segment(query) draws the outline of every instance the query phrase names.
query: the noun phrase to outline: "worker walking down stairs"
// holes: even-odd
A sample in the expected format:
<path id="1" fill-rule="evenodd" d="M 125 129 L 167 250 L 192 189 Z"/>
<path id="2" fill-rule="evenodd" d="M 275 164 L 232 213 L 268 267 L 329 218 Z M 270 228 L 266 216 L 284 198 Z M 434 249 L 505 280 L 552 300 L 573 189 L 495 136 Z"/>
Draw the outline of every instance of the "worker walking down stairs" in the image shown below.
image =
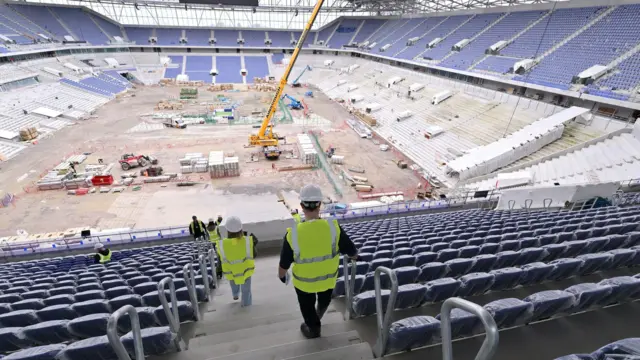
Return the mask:
<path id="1" fill-rule="evenodd" d="M 251 277 L 255 270 L 255 247 L 258 241 L 253 234 L 248 234 L 243 231 L 243 225 L 241 221 L 238 217 L 232 216 L 226 220 L 225 227 L 228 233 L 227 237 L 219 241 L 216 247 L 222 268 L 222 272 L 226 279 L 229 280 L 234 300 L 238 300 L 241 291 L 242 297 L 240 305 L 244 307 L 252 305 L 251 282 Z"/>
<path id="2" fill-rule="evenodd" d="M 287 282 L 287 271 L 292 265 L 292 277 L 300 308 L 304 321 L 299 329 L 306 338 L 318 338 L 321 334 L 321 320 L 331 301 L 331 297 L 337 280 L 340 258 L 338 253 L 347 254 L 353 260 L 357 260 L 357 249 L 346 233 L 341 229 L 336 220 L 325 220 L 320 218 L 320 212 L 323 196 L 320 188 L 315 185 L 307 185 L 301 189 L 300 198 L 305 220 L 288 229 L 281 251 L 278 275 L 283 284 Z"/>

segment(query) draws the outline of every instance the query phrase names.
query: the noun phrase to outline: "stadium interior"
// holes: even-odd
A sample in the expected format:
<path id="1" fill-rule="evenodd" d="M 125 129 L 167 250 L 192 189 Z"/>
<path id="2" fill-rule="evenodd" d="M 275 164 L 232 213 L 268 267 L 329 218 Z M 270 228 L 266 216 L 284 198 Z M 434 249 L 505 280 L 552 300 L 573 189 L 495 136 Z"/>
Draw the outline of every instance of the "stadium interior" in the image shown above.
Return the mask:
<path id="1" fill-rule="evenodd" d="M 0 360 L 216 360 L 364 360 L 368 359 L 585 360 L 640 359 L 640 173 L 640 0 L 221 0 L 0 0 Z M 322 337 L 306 340 L 300 332 L 301 317 L 293 286 L 282 284 L 276 275 L 282 238 L 295 223 L 291 211 L 300 210 L 299 189 L 312 182 L 323 189 L 322 217 L 337 220 L 359 250 L 359 261 L 341 260 L 331 306 L 323 318 Z M 209 241 L 194 241 L 188 230 L 192 214 L 204 221 L 222 216 L 221 236 L 228 216 L 240 216 L 244 230 L 259 238 L 250 308 L 233 300 L 226 280 L 216 278 L 217 256 Z M 94 246 L 100 242 L 113 251 L 110 263 L 94 264 Z"/>

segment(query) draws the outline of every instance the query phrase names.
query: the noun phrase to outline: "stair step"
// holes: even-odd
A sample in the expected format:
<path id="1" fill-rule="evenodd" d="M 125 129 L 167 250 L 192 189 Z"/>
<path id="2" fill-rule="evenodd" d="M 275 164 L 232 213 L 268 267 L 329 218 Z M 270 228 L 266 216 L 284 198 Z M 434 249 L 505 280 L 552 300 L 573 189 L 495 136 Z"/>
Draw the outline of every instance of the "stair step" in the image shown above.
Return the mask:
<path id="1" fill-rule="evenodd" d="M 361 343 L 361 341 L 356 331 L 348 331 L 325 336 L 315 339 L 307 339 L 301 340 L 292 333 L 284 344 L 281 337 L 275 337 L 279 334 L 272 334 L 273 338 L 278 340 L 263 343 L 262 339 L 259 346 L 267 346 L 250 349 L 257 342 L 255 338 L 250 341 L 239 339 L 238 343 L 229 343 L 187 350 L 177 353 L 162 356 L 159 360 L 210 360 L 214 359 L 235 360 L 253 360 L 257 359 L 272 360 L 279 360 L 293 358 L 304 355 L 320 352 L 331 349 Z"/>
<path id="2" fill-rule="evenodd" d="M 288 331 L 294 329 L 298 330 L 303 319 L 299 318 L 298 319 L 273 323 L 264 325 L 254 326 L 247 328 L 230 331 L 222 333 L 213 334 L 213 336 L 202 329 L 196 330 L 196 335 L 190 342 L 190 347 L 201 346 L 197 344 L 209 345 L 213 345 L 236 341 L 239 339 L 248 339 L 266 334 L 272 334 L 284 331 Z M 327 312 L 322 320 L 323 326 L 323 332 L 325 326 L 336 323 L 345 323 L 341 313 L 333 312 Z M 326 335 L 330 332 L 324 332 Z"/>
<path id="3" fill-rule="evenodd" d="M 365 360 L 374 359 L 372 350 L 368 343 L 361 343 L 342 347 L 309 354 L 293 357 L 284 360 Z"/>
<path id="4" fill-rule="evenodd" d="M 215 345 L 211 345 L 206 341 L 210 338 L 213 339 L 219 335 L 195 338 L 189 343 L 189 352 L 191 355 L 199 358 L 213 355 L 219 357 L 248 352 L 271 347 L 275 344 L 285 344 L 297 341 L 301 341 L 305 340 L 299 329 L 301 321 L 296 326 L 284 331 L 267 331 L 261 335 L 249 338 L 242 337 L 238 337 L 233 341 Z M 326 325 L 322 330 L 324 336 L 330 336 L 350 331 L 354 329 L 345 322 Z"/>
<path id="5" fill-rule="evenodd" d="M 227 321 L 219 321 L 211 318 L 211 313 L 206 313 L 205 318 L 198 327 L 198 332 L 203 332 L 209 334 L 222 333 L 264 325 L 268 325 L 302 318 L 298 310 L 287 313 L 264 316 L 263 317 L 257 316 L 253 318 L 247 318 L 235 320 L 231 318 Z"/>

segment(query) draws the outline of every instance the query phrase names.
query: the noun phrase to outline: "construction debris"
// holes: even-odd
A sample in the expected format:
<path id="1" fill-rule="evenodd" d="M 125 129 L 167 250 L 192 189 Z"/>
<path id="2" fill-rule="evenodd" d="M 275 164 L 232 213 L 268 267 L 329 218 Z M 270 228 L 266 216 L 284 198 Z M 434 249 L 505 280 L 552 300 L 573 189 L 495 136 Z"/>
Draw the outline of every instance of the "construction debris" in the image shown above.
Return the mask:
<path id="1" fill-rule="evenodd" d="M 19 131 L 21 141 L 29 141 L 35 139 L 39 134 L 36 128 L 34 127 L 29 127 L 23 129 Z"/>
<path id="2" fill-rule="evenodd" d="M 365 173 L 365 170 L 363 168 L 357 167 L 349 167 L 348 170 L 352 172 L 361 173 Z"/>

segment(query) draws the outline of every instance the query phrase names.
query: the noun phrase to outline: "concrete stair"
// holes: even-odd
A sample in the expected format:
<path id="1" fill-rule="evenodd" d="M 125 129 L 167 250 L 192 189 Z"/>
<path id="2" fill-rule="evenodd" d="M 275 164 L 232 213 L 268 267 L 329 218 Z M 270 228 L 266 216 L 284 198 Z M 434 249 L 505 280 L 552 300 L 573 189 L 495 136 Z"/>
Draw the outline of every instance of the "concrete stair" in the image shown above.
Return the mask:
<path id="1" fill-rule="evenodd" d="M 303 322 L 293 287 L 283 285 L 275 275 L 279 260 L 278 256 L 261 255 L 256 260 L 256 271 L 252 278 L 252 290 L 253 304 L 249 307 L 240 307 L 240 301 L 232 300 L 230 288 L 226 280 L 221 281 L 210 303 L 204 306 L 202 320 L 196 323 L 182 326 L 181 332 L 187 344 L 187 349 L 180 352 L 161 356 L 150 357 L 149 360 L 210 360 L 214 359 L 235 360 L 283 360 L 287 359 L 314 360 L 359 360 L 374 359 L 370 345 L 362 340 L 355 328 L 354 323 L 345 321 L 342 313 L 337 311 L 331 306 L 323 318 L 322 337 L 315 339 L 307 339 L 300 333 L 300 326 Z"/>

